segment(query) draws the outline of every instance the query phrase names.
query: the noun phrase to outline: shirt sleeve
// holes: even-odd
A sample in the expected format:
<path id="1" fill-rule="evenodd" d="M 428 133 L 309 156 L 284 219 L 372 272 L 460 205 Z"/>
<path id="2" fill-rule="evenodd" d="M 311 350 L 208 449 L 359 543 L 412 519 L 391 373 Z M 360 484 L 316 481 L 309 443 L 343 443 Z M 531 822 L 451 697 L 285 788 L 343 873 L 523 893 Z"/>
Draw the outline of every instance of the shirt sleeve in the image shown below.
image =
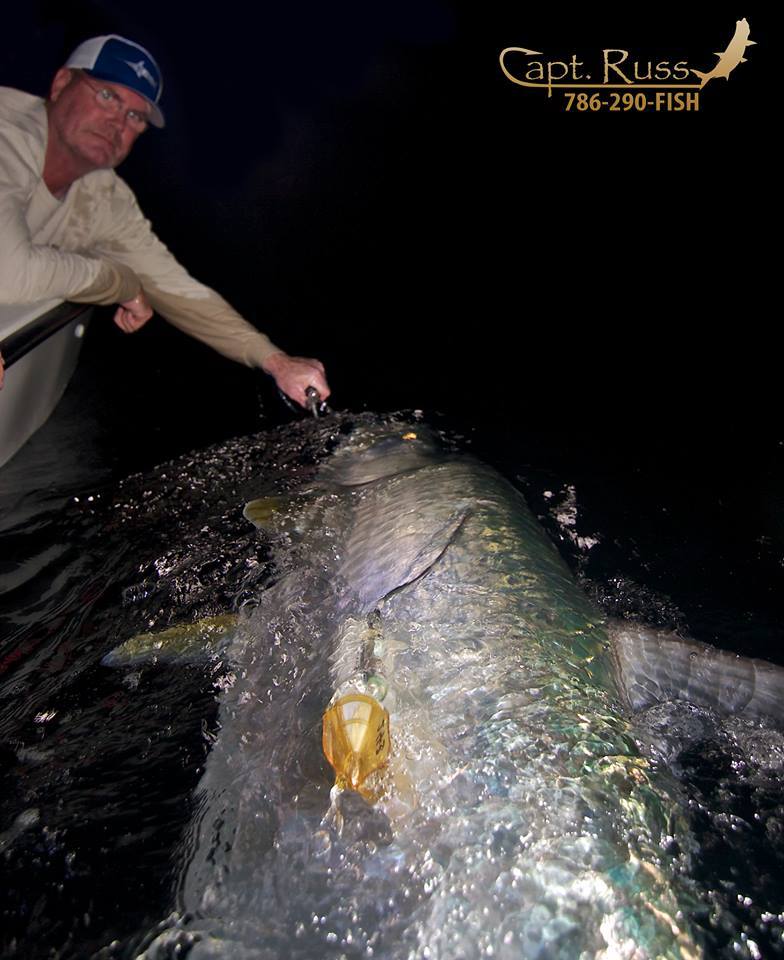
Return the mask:
<path id="1" fill-rule="evenodd" d="M 130 267 L 112 260 L 83 253 L 63 251 L 49 245 L 33 243 L 26 217 L 26 212 L 37 178 L 32 162 L 16 142 L 0 126 L 0 304 L 22 304 L 57 298 L 102 304 L 131 299 L 139 292 L 140 283 Z"/>
<path id="2" fill-rule="evenodd" d="M 98 252 L 107 259 L 127 265 L 139 278 L 152 307 L 174 326 L 208 345 L 228 358 L 252 367 L 261 367 L 268 356 L 282 351 L 263 334 L 245 320 L 218 293 L 193 278 L 181 265 L 155 234 L 148 220 L 144 217 L 130 188 L 117 176 L 111 207 L 108 231 L 98 246 Z"/>

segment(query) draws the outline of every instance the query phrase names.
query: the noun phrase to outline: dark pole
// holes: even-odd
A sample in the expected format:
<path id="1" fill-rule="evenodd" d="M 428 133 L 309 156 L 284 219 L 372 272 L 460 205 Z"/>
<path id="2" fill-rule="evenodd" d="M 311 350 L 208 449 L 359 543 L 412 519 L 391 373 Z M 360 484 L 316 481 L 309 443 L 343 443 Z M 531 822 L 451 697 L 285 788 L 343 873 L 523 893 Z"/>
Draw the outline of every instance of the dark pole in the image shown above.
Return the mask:
<path id="1" fill-rule="evenodd" d="M 46 312 L 0 342 L 0 350 L 7 368 L 54 334 L 90 309 L 92 305 L 65 302 Z"/>

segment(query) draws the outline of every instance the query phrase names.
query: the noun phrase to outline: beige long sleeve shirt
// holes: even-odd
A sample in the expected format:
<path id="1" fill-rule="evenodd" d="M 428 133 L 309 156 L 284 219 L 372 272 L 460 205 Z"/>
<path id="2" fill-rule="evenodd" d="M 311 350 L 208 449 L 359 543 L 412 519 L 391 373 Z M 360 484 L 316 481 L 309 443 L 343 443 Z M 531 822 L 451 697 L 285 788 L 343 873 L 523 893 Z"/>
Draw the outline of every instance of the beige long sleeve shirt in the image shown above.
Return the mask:
<path id="1" fill-rule="evenodd" d="M 152 307 L 173 325 L 211 346 L 224 356 L 250 366 L 258 366 L 279 348 L 238 314 L 221 296 L 189 275 L 154 233 L 128 185 L 112 170 L 95 171 L 73 183 L 62 201 L 51 195 L 42 179 L 47 139 L 47 115 L 43 99 L 10 88 L 0 87 L 0 304 L 25 304 L 57 298 L 101 304 L 119 303 L 134 297 L 142 287 Z"/>

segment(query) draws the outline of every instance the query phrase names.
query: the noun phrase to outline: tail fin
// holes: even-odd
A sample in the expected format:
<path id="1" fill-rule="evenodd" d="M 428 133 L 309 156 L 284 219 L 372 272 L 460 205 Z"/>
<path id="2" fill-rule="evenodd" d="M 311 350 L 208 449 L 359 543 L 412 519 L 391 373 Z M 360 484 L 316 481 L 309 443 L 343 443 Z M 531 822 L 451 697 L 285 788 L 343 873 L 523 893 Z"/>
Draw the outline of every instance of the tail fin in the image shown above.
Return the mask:
<path id="1" fill-rule="evenodd" d="M 784 668 L 760 659 L 747 658 L 681 637 L 674 632 L 657 630 L 631 623 L 613 622 L 609 628 L 619 680 L 632 710 L 636 712 L 662 701 L 681 700 L 716 710 L 719 714 L 729 714 L 754 719 L 767 718 L 784 728 Z"/>

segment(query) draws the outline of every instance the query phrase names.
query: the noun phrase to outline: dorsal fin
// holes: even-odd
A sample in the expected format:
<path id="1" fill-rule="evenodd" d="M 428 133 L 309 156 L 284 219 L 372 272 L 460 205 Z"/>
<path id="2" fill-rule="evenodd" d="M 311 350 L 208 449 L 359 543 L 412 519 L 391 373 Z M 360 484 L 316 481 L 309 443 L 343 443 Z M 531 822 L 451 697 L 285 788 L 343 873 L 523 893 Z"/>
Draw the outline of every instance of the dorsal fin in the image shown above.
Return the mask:
<path id="1" fill-rule="evenodd" d="M 468 515 L 468 508 L 462 508 L 443 519 L 437 519 L 432 523 L 423 523 L 417 526 L 416 533 L 392 537 L 385 552 L 376 556 L 376 562 L 369 571 L 362 564 L 356 565 L 347 564 L 341 571 L 347 582 L 352 582 L 354 598 L 359 601 L 360 610 L 367 611 L 373 609 L 381 600 L 423 576 L 440 559 L 460 530 Z"/>

